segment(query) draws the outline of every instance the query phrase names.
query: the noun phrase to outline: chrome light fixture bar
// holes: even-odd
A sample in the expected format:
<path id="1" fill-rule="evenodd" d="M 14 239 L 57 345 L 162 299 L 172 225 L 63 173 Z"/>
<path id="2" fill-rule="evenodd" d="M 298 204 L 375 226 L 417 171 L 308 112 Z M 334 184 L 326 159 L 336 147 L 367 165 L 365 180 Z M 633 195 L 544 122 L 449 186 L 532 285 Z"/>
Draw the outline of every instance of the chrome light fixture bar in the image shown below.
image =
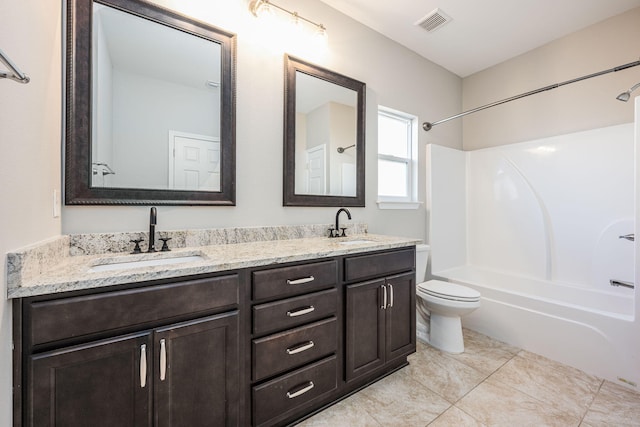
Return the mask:
<path id="1" fill-rule="evenodd" d="M 315 22 L 300 15 L 295 11 L 290 11 L 268 0 L 252 0 L 249 5 L 249 10 L 254 16 L 258 17 L 262 11 L 267 11 L 272 7 L 281 11 L 291 16 L 295 23 L 301 20 L 315 27 L 318 34 L 323 36 L 326 35 L 326 28 L 323 24 Z"/>
<path id="2" fill-rule="evenodd" d="M 595 77 L 606 74 L 623 70 L 640 65 L 640 60 L 625 64 L 606 70 L 594 73 L 559 83 L 554 84 L 498 101 L 479 107 L 467 111 L 444 119 L 433 122 L 424 122 L 422 126 L 425 131 L 431 130 L 433 126 L 489 108 L 522 98 L 542 92 L 550 90 L 569 84 Z M 619 97 L 626 95 L 630 95 L 630 93 L 636 86 L 628 91 L 620 95 L 616 99 L 625 100 Z"/>
<path id="3" fill-rule="evenodd" d="M 628 90 L 627 91 L 620 94 L 616 97 L 616 99 L 624 102 L 627 102 L 630 98 L 632 92 L 639 87 L 640 87 L 640 83 L 637 83 Z"/>
<path id="4" fill-rule="evenodd" d="M 10 72 L 0 71 L 0 78 L 7 78 L 15 81 L 21 83 L 25 84 L 29 82 L 30 78 L 25 74 L 19 70 L 17 66 L 10 60 L 2 50 L 0 50 L 0 61 L 4 64 L 9 68 Z"/>

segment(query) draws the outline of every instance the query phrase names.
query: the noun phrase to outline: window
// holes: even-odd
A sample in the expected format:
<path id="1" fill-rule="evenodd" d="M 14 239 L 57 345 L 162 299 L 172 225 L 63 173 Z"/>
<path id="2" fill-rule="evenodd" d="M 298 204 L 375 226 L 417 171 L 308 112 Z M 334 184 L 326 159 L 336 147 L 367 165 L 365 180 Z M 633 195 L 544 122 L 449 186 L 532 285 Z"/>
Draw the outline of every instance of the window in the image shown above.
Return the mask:
<path id="1" fill-rule="evenodd" d="M 414 209 L 418 207 L 417 198 L 417 117 L 379 106 L 378 115 L 378 204 L 381 209 Z"/>

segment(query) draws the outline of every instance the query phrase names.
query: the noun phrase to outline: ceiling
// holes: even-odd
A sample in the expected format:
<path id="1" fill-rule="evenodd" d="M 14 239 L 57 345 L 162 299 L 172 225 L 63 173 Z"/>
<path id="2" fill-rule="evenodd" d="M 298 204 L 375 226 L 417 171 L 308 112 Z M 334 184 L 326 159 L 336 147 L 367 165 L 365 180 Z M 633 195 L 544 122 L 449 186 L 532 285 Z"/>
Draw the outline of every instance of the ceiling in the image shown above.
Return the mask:
<path id="1" fill-rule="evenodd" d="M 461 77 L 465 77 L 521 54 L 583 28 L 636 7 L 640 7 L 640 0 L 415 0 L 320 0 L 330 6 L 436 63 Z M 414 24 L 437 8 L 453 19 L 430 33 Z"/>

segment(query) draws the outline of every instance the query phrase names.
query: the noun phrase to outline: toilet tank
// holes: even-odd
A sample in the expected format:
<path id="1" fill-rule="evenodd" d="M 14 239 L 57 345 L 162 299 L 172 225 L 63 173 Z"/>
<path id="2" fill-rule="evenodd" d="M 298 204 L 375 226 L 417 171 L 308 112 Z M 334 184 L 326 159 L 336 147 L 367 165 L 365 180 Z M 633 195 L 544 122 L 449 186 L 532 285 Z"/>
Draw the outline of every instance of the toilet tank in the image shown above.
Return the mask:
<path id="1" fill-rule="evenodd" d="M 430 246 L 425 244 L 416 245 L 416 283 L 421 283 L 425 281 L 430 249 Z"/>

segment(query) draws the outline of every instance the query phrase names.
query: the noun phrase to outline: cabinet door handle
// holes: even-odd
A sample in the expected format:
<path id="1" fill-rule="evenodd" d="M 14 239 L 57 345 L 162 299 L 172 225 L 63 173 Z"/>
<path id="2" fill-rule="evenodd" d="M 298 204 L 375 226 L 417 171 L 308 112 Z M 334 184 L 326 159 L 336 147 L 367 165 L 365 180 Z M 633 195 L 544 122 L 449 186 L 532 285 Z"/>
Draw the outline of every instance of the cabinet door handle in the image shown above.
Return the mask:
<path id="1" fill-rule="evenodd" d="M 164 381 L 166 377 L 166 346 L 165 339 L 161 339 L 160 342 L 160 381 Z"/>
<path id="2" fill-rule="evenodd" d="M 314 276 L 308 276 L 310 277 L 306 277 L 298 279 L 290 280 L 292 279 L 287 279 L 287 284 L 294 285 L 304 284 L 307 283 L 311 282 L 315 280 Z"/>
<path id="3" fill-rule="evenodd" d="M 309 391 L 314 388 L 314 383 L 311 381 L 309 381 L 308 384 L 301 388 L 293 392 L 291 392 L 291 390 L 286 393 L 287 397 L 290 399 L 297 397 Z"/>
<path id="4" fill-rule="evenodd" d="M 387 290 L 385 285 L 381 285 L 382 290 L 383 294 L 383 302 L 381 307 L 379 308 L 383 309 L 386 309 L 387 307 Z"/>
<path id="5" fill-rule="evenodd" d="M 145 388 L 146 384 L 147 370 L 146 345 L 146 344 L 142 344 L 140 348 L 140 384 L 141 388 Z"/>
<path id="6" fill-rule="evenodd" d="M 309 306 L 304 308 L 293 311 L 287 311 L 286 315 L 289 317 L 295 317 L 307 314 L 312 312 L 315 310 L 314 306 Z"/>
<path id="7" fill-rule="evenodd" d="M 308 342 L 292 347 L 286 349 L 287 354 L 291 355 L 299 353 L 310 349 L 314 347 L 314 345 L 315 345 L 313 341 L 308 341 Z"/>
<path id="8" fill-rule="evenodd" d="M 389 303 L 388 308 L 389 308 L 393 307 L 394 301 L 394 293 L 393 286 L 392 284 L 388 284 L 389 290 L 389 294 L 390 298 L 389 299 Z"/>

